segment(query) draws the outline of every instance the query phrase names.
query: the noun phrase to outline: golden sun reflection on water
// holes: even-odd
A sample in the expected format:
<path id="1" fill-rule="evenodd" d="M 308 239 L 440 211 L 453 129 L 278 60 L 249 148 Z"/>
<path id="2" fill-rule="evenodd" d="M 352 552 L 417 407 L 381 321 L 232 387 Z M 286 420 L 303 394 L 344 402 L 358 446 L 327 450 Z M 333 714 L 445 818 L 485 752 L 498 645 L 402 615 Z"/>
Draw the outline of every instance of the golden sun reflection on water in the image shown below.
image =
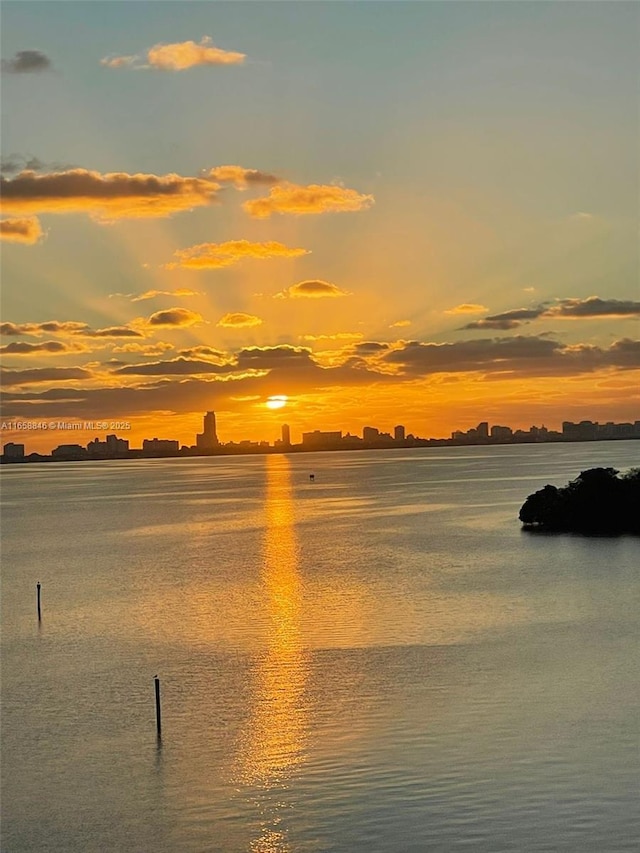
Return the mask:
<path id="1" fill-rule="evenodd" d="M 285 807 L 287 782 L 296 768 L 304 759 L 308 728 L 306 689 L 308 674 L 308 657 L 301 640 L 301 583 L 298 567 L 298 545 L 296 537 L 289 462 L 285 456 L 266 457 L 266 492 L 262 574 L 264 605 L 267 615 L 267 644 L 263 655 L 258 659 L 252 696 L 253 707 L 240 747 L 237 763 L 237 776 L 240 783 L 263 792 L 265 797 L 255 796 L 261 822 L 261 835 L 252 842 L 250 849 L 256 853 L 284 853 L 289 850 L 286 835 L 280 827 L 280 813 Z M 276 803 L 270 803 L 265 794 L 277 789 Z"/>

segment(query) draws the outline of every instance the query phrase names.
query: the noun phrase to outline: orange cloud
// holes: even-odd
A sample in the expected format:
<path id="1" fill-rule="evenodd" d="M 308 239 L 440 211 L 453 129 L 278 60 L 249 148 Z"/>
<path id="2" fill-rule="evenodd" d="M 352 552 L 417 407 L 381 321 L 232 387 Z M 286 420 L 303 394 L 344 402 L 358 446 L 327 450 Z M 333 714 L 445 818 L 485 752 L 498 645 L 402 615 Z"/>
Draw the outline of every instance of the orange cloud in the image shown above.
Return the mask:
<path id="1" fill-rule="evenodd" d="M 476 304 L 463 303 L 450 309 L 445 310 L 444 313 L 450 315 L 469 314 L 487 312 L 489 309 L 482 305 Z"/>
<path id="2" fill-rule="evenodd" d="M 32 245 L 37 242 L 43 235 L 39 220 L 35 217 L 27 217 L 18 219 L 8 219 L 0 220 L 0 239 L 10 242 L 14 242 Z"/>
<path id="3" fill-rule="evenodd" d="M 176 251 L 174 255 L 178 260 L 165 265 L 164 269 L 218 269 L 233 265 L 244 258 L 266 259 L 276 257 L 297 257 L 307 254 L 308 250 L 301 248 L 291 248 L 275 241 L 252 243 L 247 240 L 234 240 L 219 244 L 213 243 L 207 243 L 196 245 L 186 249 Z"/>
<path id="4" fill-rule="evenodd" d="M 326 334 L 315 335 L 309 334 L 301 335 L 300 340 L 313 341 L 340 340 L 359 340 L 363 338 L 363 333 L 354 333 L 344 332 L 346 333 Z"/>
<path id="5" fill-rule="evenodd" d="M 274 294 L 274 298 L 305 298 L 337 297 L 349 295 L 347 291 L 342 290 L 334 284 L 320 280 L 307 280 L 298 283 L 278 293 Z"/>
<path id="6" fill-rule="evenodd" d="M 242 64 L 246 58 L 246 54 L 224 50 L 215 46 L 210 37 L 204 36 L 198 44 L 191 40 L 183 42 L 165 44 L 159 43 L 146 51 L 146 64 L 140 62 L 140 56 L 125 56 L 107 57 L 101 60 L 101 64 L 110 68 L 124 68 L 128 67 L 152 69 L 166 71 L 181 71 L 197 66 L 214 66 L 219 65 Z"/>
<path id="7" fill-rule="evenodd" d="M 263 172 L 253 169 L 249 169 L 234 165 L 223 165 L 210 170 L 209 175 L 212 179 L 221 183 L 233 183 L 237 189 L 245 190 L 248 185 L 271 185 L 279 183 L 280 179 L 275 175 Z"/>
<path id="8" fill-rule="evenodd" d="M 243 209 L 253 218 L 266 218 L 275 213 L 299 215 L 357 211 L 369 208 L 374 202 L 373 195 L 363 195 L 354 190 L 335 185 L 314 185 L 302 186 L 288 183 L 272 187 L 268 196 L 243 203 Z"/>
<path id="9" fill-rule="evenodd" d="M 159 176 L 149 174 L 103 173 L 81 169 L 73 169 L 68 171 L 39 174 L 31 170 L 23 171 L 12 179 L 0 178 L 3 211 L 10 214 L 59 213 L 86 213 L 99 222 L 109 222 L 122 218 L 161 218 L 196 207 L 209 205 L 215 200 L 219 185 L 209 179 L 184 177 L 174 174 Z"/>
<path id="10" fill-rule="evenodd" d="M 221 318 L 217 324 L 218 327 L 235 328 L 250 327 L 260 325 L 263 321 L 256 316 L 240 312 L 228 313 Z"/>
<path id="11" fill-rule="evenodd" d="M 43 334 L 53 334 L 60 335 L 81 334 L 90 330 L 88 324 L 72 321 L 59 321 L 54 320 L 38 323 L 34 323 L 30 322 L 18 324 L 10 322 L 6 322 L 0 323 L 0 335 L 17 336 L 26 335 L 38 337 Z"/>
<path id="12" fill-rule="evenodd" d="M 406 327 L 412 324 L 410 320 L 399 320 L 389 325 L 389 328 L 393 328 Z"/>
<path id="13" fill-rule="evenodd" d="M 204 322 L 202 316 L 196 312 L 179 307 L 169 309 L 156 312 L 149 317 L 145 324 L 150 327 L 162 327 L 166 328 L 177 327 L 189 327 L 199 323 Z"/>
<path id="14" fill-rule="evenodd" d="M 114 347 L 112 351 L 115 353 L 133 353 L 140 354 L 144 356 L 158 356 L 174 348 L 172 344 L 165 342 L 158 342 L 152 344 L 128 343 L 121 346 Z"/>
<path id="15" fill-rule="evenodd" d="M 137 296 L 130 296 L 132 302 L 136 302 L 154 298 L 161 296 L 186 297 L 191 297 L 201 295 L 200 292 L 191 290 L 186 288 L 180 288 L 173 290 L 149 290 Z"/>
<path id="16" fill-rule="evenodd" d="M 68 344 L 58 341 L 46 341 L 37 343 L 19 342 L 14 342 L 0 347 L 0 353 L 8 355 L 61 355 L 70 353 L 85 352 L 89 350 L 86 346 L 78 344 Z"/>

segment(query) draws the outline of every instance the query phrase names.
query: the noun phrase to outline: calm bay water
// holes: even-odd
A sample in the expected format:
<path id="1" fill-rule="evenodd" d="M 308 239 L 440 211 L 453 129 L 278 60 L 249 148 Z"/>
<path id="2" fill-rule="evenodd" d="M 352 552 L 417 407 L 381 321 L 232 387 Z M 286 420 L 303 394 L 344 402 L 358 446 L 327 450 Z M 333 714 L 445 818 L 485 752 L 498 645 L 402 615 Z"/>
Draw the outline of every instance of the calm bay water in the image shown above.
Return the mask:
<path id="1" fill-rule="evenodd" d="M 2 853 L 124 851 L 252 853 L 422 853 L 426 851 L 636 851 L 639 846 L 640 727 L 639 723 L 640 539 L 532 535 L 521 532 L 516 513 L 528 494 L 548 482 L 563 485 L 585 468 L 608 464 L 623 470 L 640 464 L 640 441 L 585 444 L 311 454 L 299 455 L 16 466 L 2 470 Z M 163 686 L 163 742 L 156 742 L 153 687 L 156 672 Z M 42 581 L 43 622 L 37 625 L 35 583 Z"/>

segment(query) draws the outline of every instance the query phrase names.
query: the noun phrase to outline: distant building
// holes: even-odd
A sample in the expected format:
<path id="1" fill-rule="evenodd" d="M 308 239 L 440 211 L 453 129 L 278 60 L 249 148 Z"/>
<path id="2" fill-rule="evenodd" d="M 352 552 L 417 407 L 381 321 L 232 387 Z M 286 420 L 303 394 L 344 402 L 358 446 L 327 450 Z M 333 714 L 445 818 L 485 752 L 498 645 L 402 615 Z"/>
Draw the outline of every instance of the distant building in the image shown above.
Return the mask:
<path id="1" fill-rule="evenodd" d="M 204 415 L 203 428 L 203 432 L 196 435 L 196 446 L 198 450 L 211 450 L 219 446 L 220 443 L 217 436 L 216 427 L 216 421 L 215 412 L 209 411 Z"/>
<path id="2" fill-rule="evenodd" d="M 478 438 L 483 439 L 489 439 L 489 426 L 488 422 L 482 422 L 477 425 L 475 431 Z"/>
<path id="3" fill-rule="evenodd" d="M 302 444 L 305 449 L 318 449 L 339 446 L 342 439 L 342 431 L 324 431 L 317 430 L 302 434 Z"/>
<path id="4" fill-rule="evenodd" d="M 398 425 L 394 427 L 394 440 L 399 443 L 404 442 L 406 437 L 405 432 L 405 427 L 402 425 Z"/>
<path id="5" fill-rule="evenodd" d="M 65 444 L 57 447 L 52 451 L 51 455 L 54 460 L 63 461 L 73 461 L 86 459 L 88 456 L 87 450 L 79 444 Z"/>
<path id="6" fill-rule="evenodd" d="M 363 432 L 362 437 L 364 442 L 374 442 L 378 439 L 379 435 L 379 430 L 376 428 L 367 426 L 363 428 Z"/>
<path id="7" fill-rule="evenodd" d="M 562 422 L 562 431 L 563 437 L 572 440 L 593 440 L 597 438 L 598 425 L 590 421 L 582 421 L 578 423 L 568 422 Z"/>
<path id="8" fill-rule="evenodd" d="M 96 458 L 100 459 L 124 457 L 128 455 L 129 447 L 129 442 L 125 439 L 119 439 L 115 434 L 106 436 L 104 443 L 97 438 L 87 444 L 87 450 L 89 458 Z"/>
<path id="9" fill-rule="evenodd" d="M 511 427 L 506 426 L 495 425 L 491 427 L 490 434 L 492 439 L 495 440 L 503 441 L 512 437 L 513 433 Z"/>
<path id="10" fill-rule="evenodd" d="M 17 460 L 21 461 L 24 460 L 25 452 L 25 445 L 10 442 L 3 445 L 3 455 L 6 460 Z"/>
<path id="11" fill-rule="evenodd" d="M 282 426 L 281 435 L 281 439 L 282 445 L 287 446 L 291 446 L 290 431 L 290 427 L 286 424 Z"/>
<path id="12" fill-rule="evenodd" d="M 143 453 L 149 455 L 168 455 L 177 454 L 179 450 L 179 440 L 163 440 L 156 438 L 151 439 L 143 439 Z"/>

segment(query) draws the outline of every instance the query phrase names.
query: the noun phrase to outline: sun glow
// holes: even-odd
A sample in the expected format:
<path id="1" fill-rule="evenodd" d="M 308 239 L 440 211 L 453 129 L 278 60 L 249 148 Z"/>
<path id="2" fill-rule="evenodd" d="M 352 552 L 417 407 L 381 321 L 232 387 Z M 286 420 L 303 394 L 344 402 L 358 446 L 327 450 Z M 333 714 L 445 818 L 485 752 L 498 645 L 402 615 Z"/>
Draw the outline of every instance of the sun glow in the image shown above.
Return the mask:
<path id="1" fill-rule="evenodd" d="M 279 409 L 285 406 L 289 398 L 285 395 L 275 395 L 268 398 L 265 404 L 267 408 L 272 409 Z"/>

